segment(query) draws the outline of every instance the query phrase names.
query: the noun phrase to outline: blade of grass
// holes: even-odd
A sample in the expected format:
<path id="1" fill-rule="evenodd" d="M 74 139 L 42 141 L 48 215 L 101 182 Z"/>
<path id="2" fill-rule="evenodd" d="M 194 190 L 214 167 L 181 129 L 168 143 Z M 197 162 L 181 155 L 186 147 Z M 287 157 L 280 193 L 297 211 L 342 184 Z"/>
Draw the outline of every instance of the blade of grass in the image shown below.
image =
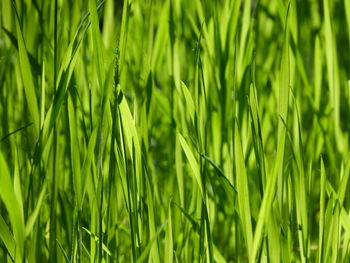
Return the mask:
<path id="1" fill-rule="evenodd" d="M 16 244 L 12 234 L 10 230 L 2 216 L 0 214 L 0 237 L 6 248 L 8 253 L 12 260 L 13 262 L 14 260 Z"/>
<path id="2" fill-rule="evenodd" d="M 0 196 L 3 201 L 9 215 L 14 235 L 14 238 L 16 246 L 14 254 L 15 261 L 22 262 L 24 254 L 24 243 L 25 239 L 24 220 L 23 211 L 19 204 L 15 194 L 9 171 L 5 159 L 0 151 L 0 183 L 1 181 L 0 188 Z"/>
<path id="3" fill-rule="evenodd" d="M 250 208 L 249 193 L 247 173 L 245 164 L 244 159 L 243 151 L 241 143 L 241 140 L 238 126 L 236 121 L 235 123 L 234 138 L 234 148 L 236 180 L 237 192 L 238 204 L 242 225 L 242 229 L 244 233 L 249 260 L 251 261 L 254 260 L 250 258 L 250 251 L 252 251 L 253 243 L 253 234 L 251 222 L 251 213 Z"/>
<path id="4" fill-rule="evenodd" d="M 325 187 L 326 179 L 325 169 L 322 157 L 321 160 L 321 179 L 320 183 L 321 187 L 320 192 L 320 210 L 319 229 L 319 243 L 318 262 L 322 262 L 323 256 L 323 252 L 324 234 L 325 214 L 325 203 L 326 189 Z"/>
<path id="5" fill-rule="evenodd" d="M 200 169 L 198 164 L 193 153 L 183 136 L 178 132 L 178 137 L 181 145 L 189 162 L 192 172 L 195 181 L 196 181 L 202 195 L 203 197 L 202 181 L 201 183 Z"/>
<path id="6" fill-rule="evenodd" d="M 15 2 L 13 2 L 16 16 L 16 27 L 18 43 L 19 59 L 23 82 L 27 103 L 35 128 L 37 135 L 39 132 L 39 113 L 37 100 L 33 78 L 30 65 L 27 51 L 24 40 L 19 18 L 16 7 Z"/>

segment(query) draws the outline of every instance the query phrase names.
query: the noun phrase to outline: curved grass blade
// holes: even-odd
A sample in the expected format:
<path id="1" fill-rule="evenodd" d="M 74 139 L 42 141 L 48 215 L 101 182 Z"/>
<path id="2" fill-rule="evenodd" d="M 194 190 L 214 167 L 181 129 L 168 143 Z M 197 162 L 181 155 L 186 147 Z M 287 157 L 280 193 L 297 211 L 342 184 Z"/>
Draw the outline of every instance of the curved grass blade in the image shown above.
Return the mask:
<path id="1" fill-rule="evenodd" d="M 212 159 L 207 156 L 203 154 L 201 154 L 201 157 L 208 161 L 214 168 L 219 178 L 220 182 L 224 188 L 228 195 L 232 197 L 233 195 L 237 193 L 237 191 L 236 189 L 227 178 L 224 174 L 224 173 L 217 165 Z"/>
<path id="2" fill-rule="evenodd" d="M 195 180 L 196 181 L 202 195 L 203 197 L 202 181 L 201 183 L 200 169 L 198 164 L 195 158 L 193 153 L 189 147 L 186 141 L 180 133 L 178 131 L 178 137 L 181 145 L 186 155 L 193 173 L 192 173 Z"/>
<path id="3" fill-rule="evenodd" d="M 25 228 L 25 236 L 28 237 L 32 231 L 34 225 L 39 215 L 45 196 L 47 188 L 47 183 L 45 182 L 40 193 L 38 200 L 37 200 L 35 208 L 31 215 L 29 217 L 26 223 Z"/>

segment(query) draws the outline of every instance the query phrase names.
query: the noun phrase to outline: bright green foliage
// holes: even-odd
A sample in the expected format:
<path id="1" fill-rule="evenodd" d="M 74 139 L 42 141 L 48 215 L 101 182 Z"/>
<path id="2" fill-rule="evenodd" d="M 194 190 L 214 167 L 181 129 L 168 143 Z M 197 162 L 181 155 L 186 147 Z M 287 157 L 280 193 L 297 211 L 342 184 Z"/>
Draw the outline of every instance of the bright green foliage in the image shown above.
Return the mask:
<path id="1" fill-rule="evenodd" d="M 350 144 L 350 0 L 52 0 L 0 0 L 0 262 L 104 262 L 161 263 L 194 262 L 198 263 L 261 262 L 350 262 Z"/>

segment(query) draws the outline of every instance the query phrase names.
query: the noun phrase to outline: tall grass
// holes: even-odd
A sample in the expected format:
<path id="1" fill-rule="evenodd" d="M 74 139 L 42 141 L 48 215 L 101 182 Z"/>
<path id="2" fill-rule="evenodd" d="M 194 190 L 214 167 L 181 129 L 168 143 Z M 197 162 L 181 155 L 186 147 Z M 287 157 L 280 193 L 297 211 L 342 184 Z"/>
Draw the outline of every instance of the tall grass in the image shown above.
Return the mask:
<path id="1" fill-rule="evenodd" d="M 350 203 L 348 182 L 350 171 L 349 146 L 350 114 L 350 2 L 346 0 L 223 0 L 217 1 L 143 0 L 73 0 L 1 0 L 0 8 L 0 262 L 148 262 L 152 263 L 199 262 L 350 262 Z"/>

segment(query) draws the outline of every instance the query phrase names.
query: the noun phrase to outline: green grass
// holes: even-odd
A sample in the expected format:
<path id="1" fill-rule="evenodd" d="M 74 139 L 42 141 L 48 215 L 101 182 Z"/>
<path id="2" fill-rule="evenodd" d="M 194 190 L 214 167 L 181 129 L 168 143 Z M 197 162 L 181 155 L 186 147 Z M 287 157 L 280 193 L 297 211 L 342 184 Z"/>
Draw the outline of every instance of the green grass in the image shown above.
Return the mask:
<path id="1" fill-rule="evenodd" d="M 350 2 L 346 0 L 220 0 L 216 1 L 154 0 L 53 0 L 0 0 L 0 262 L 131 262 L 136 263 L 225 262 L 350 262 L 350 160 L 349 149 L 350 113 Z"/>

